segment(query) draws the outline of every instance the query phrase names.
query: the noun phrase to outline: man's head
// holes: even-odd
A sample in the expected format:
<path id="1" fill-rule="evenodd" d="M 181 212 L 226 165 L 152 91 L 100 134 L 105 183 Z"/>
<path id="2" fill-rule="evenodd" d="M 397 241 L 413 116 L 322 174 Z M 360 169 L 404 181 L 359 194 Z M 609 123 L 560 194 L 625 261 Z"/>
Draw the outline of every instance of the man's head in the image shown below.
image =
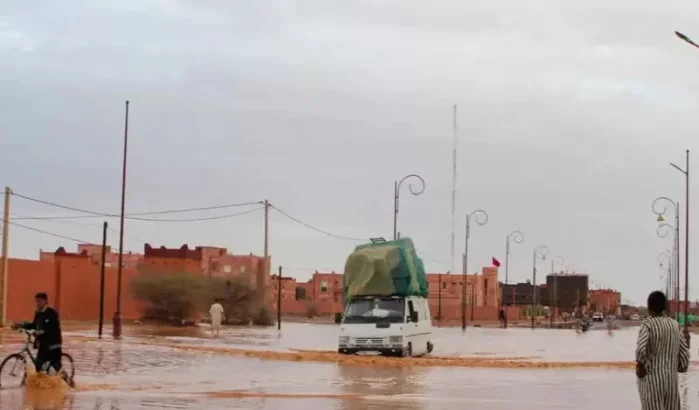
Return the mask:
<path id="1" fill-rule="evenodd" d="M 661 315 L 666 309 L 667 303 L 667 299 L 663 292 L 659 291 L 654 291 L 649 294 L 647 302 L 647 307 L 650 314 L 657 316 Z"/>
<path id="2" fill-rule="evenodd" d="M 42 310 L 47 306 L 48 302 L 48 298 L 47 294 L 43 292 L 40 292 L 35 295 L 35 299 L 36 305 L 37 310 Z"/>

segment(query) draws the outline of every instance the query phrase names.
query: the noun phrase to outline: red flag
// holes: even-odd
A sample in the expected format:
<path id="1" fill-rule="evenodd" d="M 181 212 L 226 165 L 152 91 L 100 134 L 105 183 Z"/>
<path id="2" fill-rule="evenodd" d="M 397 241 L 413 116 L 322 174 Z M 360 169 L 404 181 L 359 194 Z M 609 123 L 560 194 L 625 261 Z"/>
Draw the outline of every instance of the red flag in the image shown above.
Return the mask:
<path id="1" fill-rule="evenodd" d="M 501 265 L 501 263 L 494 257 L 492 257 L 492 265 L 496 267 L 500 267 Z"/>

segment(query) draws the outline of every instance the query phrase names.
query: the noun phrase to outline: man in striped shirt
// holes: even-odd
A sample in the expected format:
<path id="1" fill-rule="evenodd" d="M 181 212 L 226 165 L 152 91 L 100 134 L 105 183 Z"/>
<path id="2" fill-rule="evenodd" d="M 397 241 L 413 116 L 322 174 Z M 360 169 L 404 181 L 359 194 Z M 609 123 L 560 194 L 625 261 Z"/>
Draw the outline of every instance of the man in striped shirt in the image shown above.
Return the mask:
<path id="1" fill-rule="evenodd" d="M 643 410 L 680 410 L 680 402 L 678 382 L 678 372 L 683 373 L 687 371 L 689 363 L 689 351 L 685 339 L 682 337 L 678 323 L 673 319 L 665 316 L 667 301 L 666 297 L 661 291 L 654 291 L 649 296 L 647 301 L 649 316 L 642 324 L 639 333 L 636 352 L 636 370 L 638 389 Z"/>

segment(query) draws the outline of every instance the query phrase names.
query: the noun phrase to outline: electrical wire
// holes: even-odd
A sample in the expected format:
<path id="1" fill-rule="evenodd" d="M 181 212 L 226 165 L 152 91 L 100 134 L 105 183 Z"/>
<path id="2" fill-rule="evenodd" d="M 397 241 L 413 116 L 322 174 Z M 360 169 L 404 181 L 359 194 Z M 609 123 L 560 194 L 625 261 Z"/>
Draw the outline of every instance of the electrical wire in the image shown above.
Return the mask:
<path id="1" fill-rule="evenodd" d="M 270 204 L 270 207 L 289 219 L 307 228 L 331 237 L 344 240 L 358 241 L 362 241 L 366 242 L 368 240 L 365 238 L 349 237 L 335 234 L 316 227 L 310 224 L 292 216 L 280 209 L 275 206 Z"/>
<path id="2" fill-rule="evenodd" d="M 9 221 L 8 224 L 22 228 L 39 233 L 71 241 L 82 244 L 89 244 L 94 243 L 90 241 L 86 241 L 59 234 L 52 232 L 43 230 L 36 228 L 31 227 L 14 222 Z"/>
<path id="3" fill-rule="evenodd" d="M 87 227 L 98 227 L 102 228 L 103 226 L 102 224 L 90 223 L 83 223 L 70 220 L 44 220 L 44 222 L 56 223 L 61 224 L 78 226 Z M 147 241 L 137 237 L 125 233 L 124 235 L 129 238 L 138 242 L 145 244 Z M 10 214 L 16 216 L 13 220 L 25 218 L 29 216 L 13 213 Z M 119 230 L 108 225 L 107 229 L 117 234 L 121 233 Z"/>
<path id="4" fill-rule="evenodd" d="M 53 232 L 40 229 L 9 221 L 8 224 L 15 226 L 39 233 L 45 234 L 50 236 L 75 242 L 79 244 L 87 244 L 96 245 L 99 243 L 92 241 L 88 241 L 67 236 Z M 145 243 L 143 240 L 133 237 L 128 236 L 132 239 Z M 109 227 L 107 228 L 117 233 L 120 231 Z M 128 250 L 129 249 L 124 249 L 125 254 L 127 252 L 138 253 Z M 119 248 L 115 248 L 115 252 L 119 252 Z M 87 225 L 81 224 L 83 226 Z"/>
<path id="5" fill-rule="evenodd" d="M 222 219 L 242 215 L 246 213 L 237 213 L 205 218 L 175 219 L 139 218 L 138 216 L 167 214 L 191 212 L 205 211 L 238 207 L 264 204 L 264 200 L 251 202 L 210 206 L 202 207 L 179 209 L 132 213 L 125 214 L 126 219 L 145 221 L 162 222 L 188 222 L 204 220 Z M 37 217 L 32 217 L 12 218 L 15 220 L 26 220 L 31 219 L 38 220 L 45 219 L 49 220 L 54 219 L 73 219 L 103 217 L 120 217 L 120 215 L 93 211 L 60 204 L 50 201 L 35 198 L 12 192 L 13 196 L 34 202 L 58 208 L 80 213 L 88 214 L 89 215 L 69 216 Z"/>
<path id="6" fill-rule="evenodd" d="M 350 237 L 339 235 L 323 230 L 292 216 L 275 206 L 270 203 L 270 207 L 286 217 L 310 229 L 334 238 L 345 240 L 359 241 L 366 242 L 367 240 L 366 238 L 362 238 Z M 419 256 L 430 261 L 441 265 L 448 266 L 446 262 L 442 261 L 420 252 Z"/>

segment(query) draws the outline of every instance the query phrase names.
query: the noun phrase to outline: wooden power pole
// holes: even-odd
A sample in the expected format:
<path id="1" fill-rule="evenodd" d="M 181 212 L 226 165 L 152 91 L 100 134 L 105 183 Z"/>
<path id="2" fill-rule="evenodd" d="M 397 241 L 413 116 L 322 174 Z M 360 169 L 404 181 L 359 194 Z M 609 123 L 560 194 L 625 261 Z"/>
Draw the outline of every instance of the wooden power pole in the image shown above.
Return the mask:
<path id="1" fill-rule="evenodd" d="M 270 204 L 268 200 L 264 200 L 264 259 L 262 271 L 259 271 L 257 277 L 257 287 L 260 307 L 261 309 L 266 307 L 266 278 L 270 271 L 269 256 L 269 212 Z"/>
<path id="2" fill-rule="evenodd" d="M 7 284 L 8 282 L 8 263 L 9 253 L 8 249 L 9 241 L 9 223 L 10 205 L 11 189 L 7 186 L 5 190 L 4 206 L 2 236 L 2 252 L 1 256 L 2 260 L 1 264 L 2 276 L 1 290 L 2 304 L 0 323 L 0 325 L 4 327 L 7 322 L 7 298 L 8 288 Z"/>

